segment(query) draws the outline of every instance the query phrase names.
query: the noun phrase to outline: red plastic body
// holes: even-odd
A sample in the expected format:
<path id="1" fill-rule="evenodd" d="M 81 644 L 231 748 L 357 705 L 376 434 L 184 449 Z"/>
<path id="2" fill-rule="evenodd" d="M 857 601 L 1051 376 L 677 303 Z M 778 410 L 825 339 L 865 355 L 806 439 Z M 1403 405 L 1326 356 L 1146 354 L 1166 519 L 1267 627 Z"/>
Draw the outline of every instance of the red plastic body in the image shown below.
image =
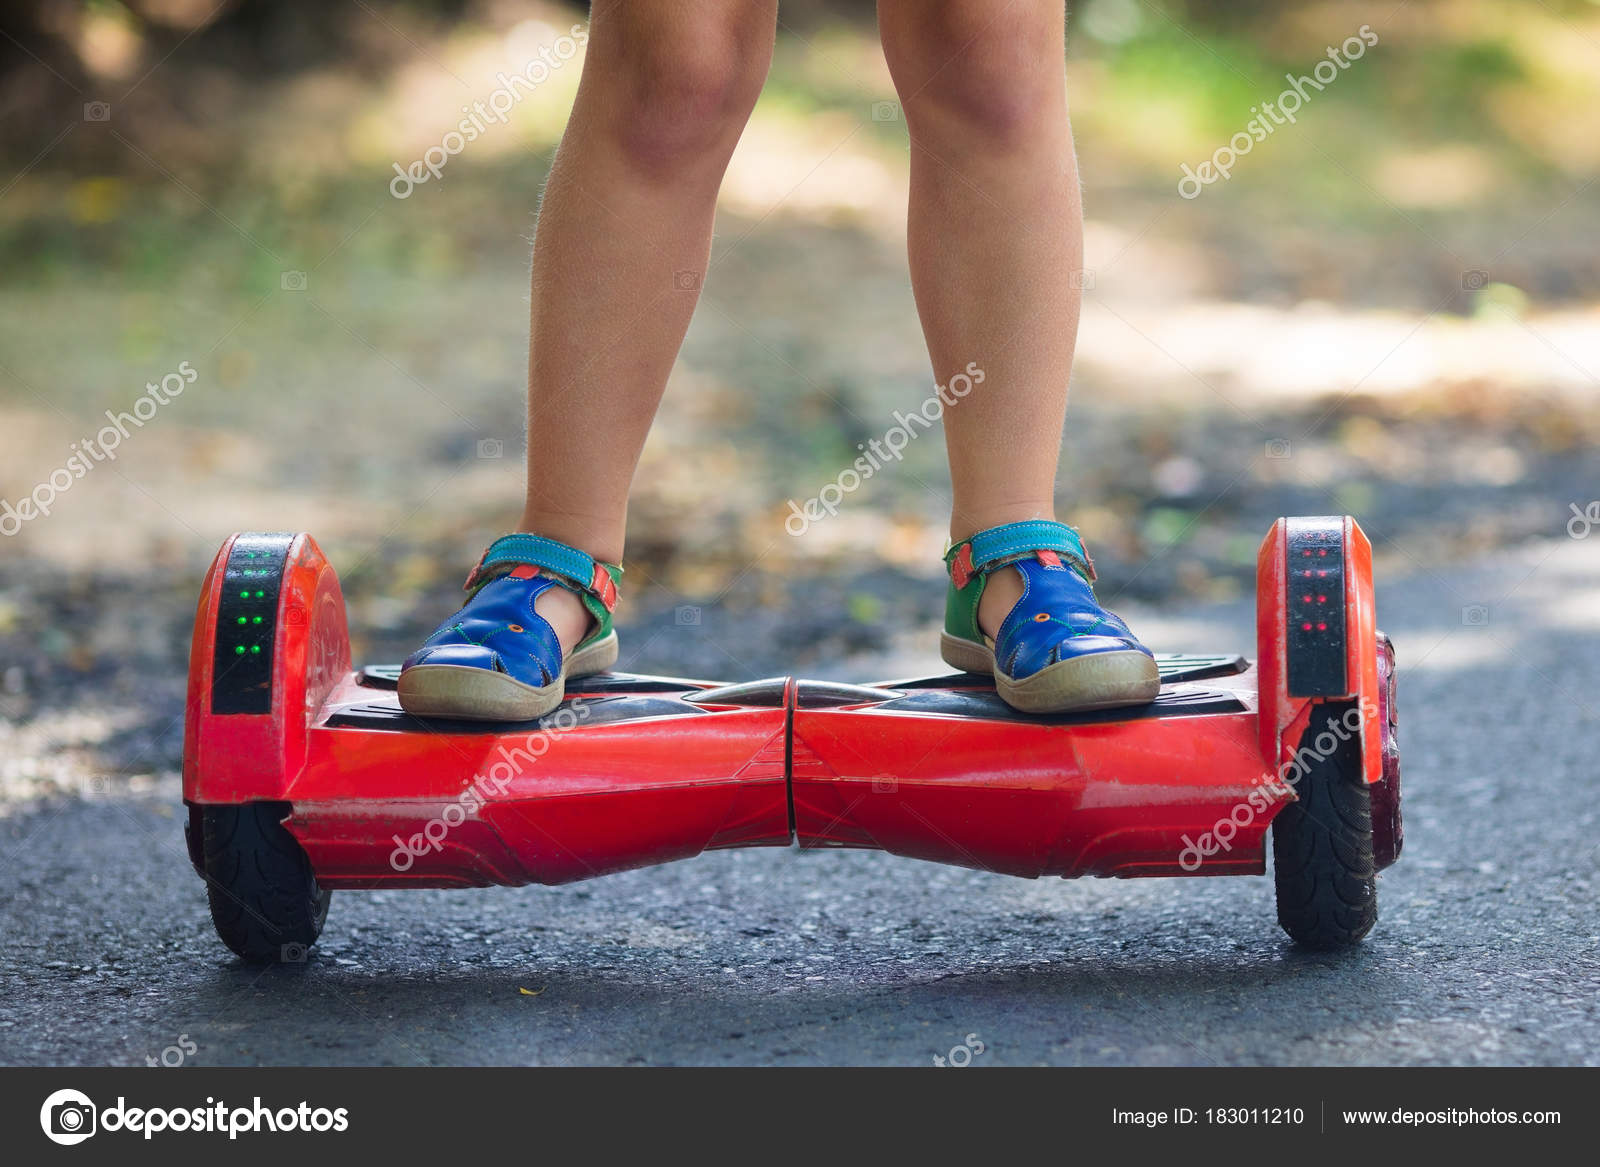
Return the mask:
<path id="1" fill-rule="evenodd" d="M 574 715 L 573 729 L 489 735 L 346 729 L 314 729 L 308 765 L 280 796 L 294 808 L 287 826 L 306 850 L 323 887 L 366 887 L 400 883 L 424 886 L 555 884 L 681 858 L 719 847 L 785 845 L 790 840 L 785 769 L 785 709 L 719 709 L 694 718 L 696 732 L 687 741 L 676 716 L 589 727 Z M 371 703 L 375 695 L 350 678 L 330 698 L 330 710 L 345 702 Z M 577 699 L 581 703 L 607 701 L 603 691 Z"/>
<path id="2" fill-rule="evenodd" d="M 301 773 L 310 758 L 312 729 L 329 694 L 352 670 L 343 596 L 336 574 L 313 539 L 302 533 L 291 544 L 281 582 L 273 643 L 274 665 L 271 713 L 213 715 L 210 706 L 217 624 L 225 565 L 237 536 L 226 539 L 204 580 L 191 647 L 184 754 L 185 797 L 193 802 L 232 803 L 281 798 L 287 777 Z"/>
<path id="3" fill-rule="evenodd" d="M 1187 667 L 1149 709 L 1046 718 L 1014 714 L 982 680 L 967 675 L 860 687 L 781 679 L 732 686 L 620 675 L 573 682 L 566 705 L 541 725 L 503 727 L 414 721 L 399 711 L 390 674 L 351 671 L 342 596 L 334 573 L 309 535 L 291 544 L 278 603 L 270 714 L 220 713 L 211 709 L 216 612 L 231 539 L 209 572 L 196 616 L 185 746 L 184 793 L 191 807 L 260 800 L 285 803 L 285 825 L 306 851 L 322 887 L 455 886 L 564 882 L 735 846 L 872 847 L 907 856 L 1025 876 L 1133 876 L 1261 873 L 1270 819 L 1293 794 L 1272 781 L 1308 705 L 1283 690 L 1281 552 L 1270 534 L 1261 554 L 1260 669 L 1242 661 Z M 1371 629 L 1370 551 L 1350 571 L 1349 608 L 1356 698 L 1377 698 L 1376 634 Z M 1194 841 L 1231 820 L 1227 843 L 1200 864 L 1185 860 Z M 1367 545 L 1352 522 L 1346 546 Z"/>
<path id="4" fill-rule="evenodd" d="M 1212 830 L 1271 776 L 1256 744 L 1255 670 L 1198 682 L 1196 688 L 1232 694 L 1237 711 L 1181 717 L 1068 725 L 1000 722 L 965 716 L 897 714 L 875 706 L 795 711 L 792 751 L 795 824 L 800 846 L 876 847 L 895 854 L 1023 876 L 1124 876 L 1189 874 L 1181 860 L 1191 841 Z M 1210 857 L 1201 869 L 1207 874 L 1260 873 L 1270 810 L 1236 832 L 1229 851 Z"/>

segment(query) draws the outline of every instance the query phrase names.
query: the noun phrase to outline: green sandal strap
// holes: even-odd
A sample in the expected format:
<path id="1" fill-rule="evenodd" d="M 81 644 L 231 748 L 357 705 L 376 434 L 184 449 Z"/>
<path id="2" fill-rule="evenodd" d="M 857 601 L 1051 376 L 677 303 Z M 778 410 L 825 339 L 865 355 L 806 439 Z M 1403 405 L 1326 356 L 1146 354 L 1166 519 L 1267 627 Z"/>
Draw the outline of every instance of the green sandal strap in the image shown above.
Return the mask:
<path id="1" fill-rule="evenodd" d="M 947 596 L 945 629 L 952 634 L 981 644 L 985 639 L 978 624 L 977 613 L 988 575 L 999 567 L 1027 558 L 1036 558 L 1052 567 L 1064 560 L 1091 584 L 1097 579 L 1093 563 L 1075 528 L 1054 521 L 1030 520 L 990 528 L 952 545 L 944 556 L 951 583 Z"/>

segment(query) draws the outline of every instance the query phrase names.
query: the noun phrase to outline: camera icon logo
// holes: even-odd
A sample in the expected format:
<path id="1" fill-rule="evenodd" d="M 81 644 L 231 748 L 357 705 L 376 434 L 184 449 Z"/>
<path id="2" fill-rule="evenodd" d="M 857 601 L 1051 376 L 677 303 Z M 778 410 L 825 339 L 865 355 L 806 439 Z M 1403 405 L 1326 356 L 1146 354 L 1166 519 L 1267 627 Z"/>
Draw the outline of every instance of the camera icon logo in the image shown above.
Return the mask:
<path id="1" fill-rule="evenodd" d="M 898 790 L 898 782 L 896 777 L 888 775 L 880 775 L 871 780 L 871 791 L 875 794 L 895 794 Z"/>
<path id="2" fill-rule="evenodd" d="M 1489 273 L 1481 269 L 1471 269 L 1463 273 L 1461 283 L 1464 290 L 1471 291 L 1482 290 L 1487 287 L 1490 281 Z"/>
<path id="3" fill-rule="evenodd" d="M 1081 291 L 1093 291 L 1096 287 L 1096 272 L 1092 269 L 1080 269 L 1069 273 L 1069 284 L 1073 289 Z"/>
<path id="4" fill-rule="evenodd" d="M 898 121 L 900 116 L 900 108 L 897 102 L 890 101 L 881 101 L 873 103 L 871 110 L 872 120 L 878 122 L 891 122 Z"/>
<path id="5" fill-rule="evenodd" d="M 86 102 L 83 108 L 83 119 L 87 122 L 106 122 L 110 120 L 111 114 L 111 105 L 103 101 Z"/>
<path id="6" fill-rule="evenodd" d="M 291 942 L 282 945 L 280 949 L 280 963 L 304 963 L 308 957 L 308 947 L 304 944 L 296 942 Z"/>
<path id="7" fill-rule="evenodd" d="M 70 1089 L 61 1089 L 50 1094 L 41 1106 L 40 1117 L 41 1126 L 47 1138 L 60 1145 L 75 1145 L 95 1135 L 97 1127 L 97 1107 L 84 1093 Z"/>
<path id="8" fill-rule="evenodd" d="M 306 291 L 308 286 L 308 277 L 306 272 L 299 270 L 290 270 L 281 272 L 280 285 L 282 291 Z"/>
<path id="9" fill-rule="evenodd" d="M 681 605 L 675 609 L 675 625 L 682 627 L 691 627 L 701 625 L 702 610 L 699 606 Z"/>
<path id="10" fill-rule="evenodd" d="M 503 457 L 503 443 L 501 439 L 490 438 L 479 440 L 477 444 L 477 458 L 484 460 L 496 460 Z"/>
<path id="11" fill-rule="evenodd" d="M 1290 458 L 1292 454 L 1292 443 L 1287 439 L 1270 439 L 1265 444 L 1265 457 L 1273 460 L 1284 460 Z"/>
<path id="12" fill-rule="evenodd" d="M 701 273 L 693 270 L 679 270 L 674 273 L 673 282 L 675 290 L 698 290 L 701 285 Z"/>
<path id="13" fill-rule="evenodd" d="M 1475 604 L 1464 606 L 1461 610 L 1462 625 L 1469 627 L 1480 627 L 1487 626 L 1489 622 L 1489 608 L 1485 605 Z"/>

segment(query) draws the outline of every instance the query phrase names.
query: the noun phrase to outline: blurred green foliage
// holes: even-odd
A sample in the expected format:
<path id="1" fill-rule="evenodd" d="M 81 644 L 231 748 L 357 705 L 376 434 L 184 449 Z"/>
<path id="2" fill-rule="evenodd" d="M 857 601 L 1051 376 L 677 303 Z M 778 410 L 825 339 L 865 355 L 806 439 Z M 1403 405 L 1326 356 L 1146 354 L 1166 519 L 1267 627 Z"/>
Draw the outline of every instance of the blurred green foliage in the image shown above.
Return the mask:
<path id="1" fill-rule="evenodd" d="M 374 119 L 442 119 L 449 101 L 404 105 L 399 77 L 481 24 L 491 7 L 481 0 L 417 0 L 331 6 L 311 0 L 0 0 L 0 158 L 13 177 L 0 176 L 0 246 L 8 260 L 1 280 L 45 284 L 75 270 L 112 268 L 133 285 L 157 286 L 199 266 L 229 295 L 265 294 L 279 274 L 269 255 L 331 247 L 383 177 L 396 147 L 357 149 Z M 1366 235 L 1381 247 L 1397 221 L 1411 234 L 1434 219 L 1488 234 L 1600 169 L 1600 5 L 1591 0 L 1420 0 L 1382 12 L 1338 0 L 1315 6 L 1171 0 L 1084 0 L 1069 11 L 1069 82 L 1090 200 L 1133 193 L 1166 198 L 1181 164 L 1197 164 L 1249 120 L 1251 109 L 1322 59 L 1324 47 L 1374 20 L 1381 44 L 1316 98 L 1306 133 L 1277 134 L 1240 167 L 1224 206 L 1196 206 L 1197 218 L 1225 236 L 1256 220 Z M 810 0 L 781 6 L 782 35 L 759 116 L 797 126 L 830 115 L 853 125 L 887 157 L 904 150 L 904 124 L 872 117 L 873 103 L 895 99 L 885 73 L 871 67 L 873 6 L 861 0 Z M 483 222 L 504 222 L 540 183 L 560 129 L 559 109 L 518 153 L 467 158 L 457 166 Z M 441 242 L 438 221 L 418 213 L 365 232 L 359 244 L 373 262 L 412 272 L 456 269 L 480 238 L 456 223 Z M 86 98 L 113 99 L 115 118 L 103 129 L 83 120 Z M 550 20 L 583 17 L 582 6 L 529 5 Z M 262 247 L 239 258 L 234 233 L 244 232 Z M 1550 284 L 1580 291 L 1588 278 L 1578 272 Z"/>

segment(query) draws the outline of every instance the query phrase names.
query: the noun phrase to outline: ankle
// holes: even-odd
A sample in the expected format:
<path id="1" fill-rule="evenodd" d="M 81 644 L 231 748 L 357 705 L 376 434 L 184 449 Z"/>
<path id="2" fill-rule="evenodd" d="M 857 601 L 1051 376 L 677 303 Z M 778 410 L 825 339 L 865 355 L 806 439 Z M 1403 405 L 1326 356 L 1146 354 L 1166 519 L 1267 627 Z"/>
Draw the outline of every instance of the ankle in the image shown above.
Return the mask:
<path id="1" fill-rule="evenodd" d="M 993 571 L 988 577 L 978 604 L 977 619 L 980 630 L 991 639 L 998 639 L 999 629 L 1023 593 L 1023 583 L 1021 574 L 1015 567 L 1005 567 Z"/>
<path id="2" fill-rule="evenodd" d="M 597 624 L 577 594 L 563 587 L 550 587 L 537 596 L 534 606 L 535 612 L 549 623 L 557 637 L 565 658 Z"/>
<path id="3" fill-rule="evenodd" d="M 625 523 L 614 523 L 594 515 L 536 512 L 529 508 L 524 513 L 516 530 L 550 539 L 586 553 L 599 562 L 618 564 L 622 562 Z"/>
<path id="4" fill-rule="evenodd" d="M 952 513 L 950 532 L 951 542 L 956 543 L 993 528 L 1026 521 L 1056 522 L 1053 501 L 1004 503 Z"/>

